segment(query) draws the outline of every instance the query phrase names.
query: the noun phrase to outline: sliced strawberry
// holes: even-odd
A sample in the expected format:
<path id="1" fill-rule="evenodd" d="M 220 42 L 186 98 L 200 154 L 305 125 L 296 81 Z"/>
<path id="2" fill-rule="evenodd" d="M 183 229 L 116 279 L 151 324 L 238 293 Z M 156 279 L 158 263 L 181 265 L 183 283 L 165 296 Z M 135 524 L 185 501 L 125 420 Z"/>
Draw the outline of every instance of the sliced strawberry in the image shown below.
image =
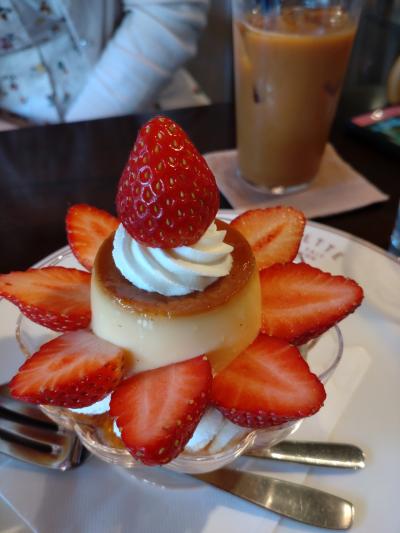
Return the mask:
<path id="1" fill-rule="evenodd" d="M 112 232 L 116 230 L 119 224 L 119 220 L 105 211 L 86 204 L 76 204 L 69 208 L 66 218 L 66 227 L 68 242 L 77 260 L 86 268 L 91 271 L 97 251 L 102 243 Z"/>
<path id="2" fill-rule="evenodd" d="M 100 339 L 90 332 L 82 330 L 66 333 L 45 344 L 21 366 L 17 375 L 10 381 L 10 391 L 13 396 L 27 402 L 74 408 L 83 407 L 90 405 L 102 399 L 114 389 L 122 378 L 124 361 L 124 353 L 122 349 L 106 341 Z"/>
<path id="3" fill-rule="evenodd" d="M 207 406 L 212 382 L 211 367 L 206 357 L 200 356 L 193 359 L 140 373 L 122 382 L 111 396 L 110 415 L 115 418 L 121 433 L 121 438 L 132 455 L 146 465 L 155 465 L 167 463 L 176 457 L 182 450 L 192 435 L 201 417 Z"/>
<path id="4" fill-rule="evenodd" d="M 91 318 L 90 301 L 90 274 L 79 270 L 55 266 L 38 269 L 30 269 L 24 272 L 14 272 L 0 275 L 0 295 L 6 298 L 19 307 L 22 313 L 35 322 L 55 331 L 63 331 L 80 329 L 88 327 Z"/>
<path id="5" fill-rule="evenodd" d="M 296 344 L 301 344 L 319 335 L 325 331 L 352 312 L 360 305 L 363 297 L 363 291 L 355 281 L 339 276 L 334 276 L 304 263 L 296 264 L 291 263 L 283 265 L 274 265 L 260 272 L 262 300 L 262 331 L 269 335 L 281 338 Z"/>
<path id="6" fill-rule="evenodd" d="M 280 424 L 312 415 L 320 409 L 326 397 L 324 387 L 318 379 L 310 370 L 297 348 L 282 340 L 260 334 L 253 343 L 214 378 L 212 389 L 212 402 L 229 420 L 241 426 L 255 428 L 263 428 Z"/>
<path id="7" fill-rule="evenodd" d="M 144 125 L 140 130 L 119 182 L 116 203 L 118 215 L 127 232 L 136 240 L 149 247 L 172 248 L 197 242 L 215 218 L 219 205 L 219 194 L 214 177 L 207 164 L 185 133 L 177 124 L 167 117 L 156 117 Z"/>
<path id="8" fill-rule="evenodd" d="M 231 222 L 232 227 L 239 231 L 249 242 L 255 256 L 259 270 L 270 266 L 276 263 L 285 263 L 290 262 L 296 257 L 303 234 L 305 223 L 305 218 L 303 213 L 291 207 L 278 206 L 270 208 L 249 210 L 236 218 Z"/>

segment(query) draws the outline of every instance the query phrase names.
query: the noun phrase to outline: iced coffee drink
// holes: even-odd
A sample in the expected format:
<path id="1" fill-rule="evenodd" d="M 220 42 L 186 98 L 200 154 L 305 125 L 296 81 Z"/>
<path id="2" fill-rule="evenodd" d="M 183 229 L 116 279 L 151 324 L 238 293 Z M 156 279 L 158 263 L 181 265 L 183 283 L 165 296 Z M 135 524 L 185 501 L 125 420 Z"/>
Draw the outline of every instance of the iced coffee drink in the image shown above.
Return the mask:
<path id="1" fill-rule="evenodd" d="M 258 187 L 277 193 L 298 189 L 309 183 L 316 175 L 335 112 L 356 30 L 356 22 L 346 11 L 338 7 L 313 9 L 301 7 L 290 7 L 271 14 L 249 13 L 235 18 L 234 29 L 237 135 L 239 169 L 243 178 Z"/>

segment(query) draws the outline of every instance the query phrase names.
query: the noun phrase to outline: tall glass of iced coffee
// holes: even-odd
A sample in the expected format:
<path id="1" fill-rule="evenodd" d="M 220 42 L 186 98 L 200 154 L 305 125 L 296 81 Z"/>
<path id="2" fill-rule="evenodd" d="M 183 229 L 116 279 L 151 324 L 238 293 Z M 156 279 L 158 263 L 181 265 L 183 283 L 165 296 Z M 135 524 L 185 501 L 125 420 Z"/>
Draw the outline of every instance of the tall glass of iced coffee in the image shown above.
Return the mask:
<path id="1" fill-rule="evenodd" d="M 239 173 L 248 183 L 261 190 L 275 194 L 293 192 L 306 187 L 316 176 L 335 112 L 356 31 L 362 0 L 234 0 L 233 24 L 238 158 Z"/>

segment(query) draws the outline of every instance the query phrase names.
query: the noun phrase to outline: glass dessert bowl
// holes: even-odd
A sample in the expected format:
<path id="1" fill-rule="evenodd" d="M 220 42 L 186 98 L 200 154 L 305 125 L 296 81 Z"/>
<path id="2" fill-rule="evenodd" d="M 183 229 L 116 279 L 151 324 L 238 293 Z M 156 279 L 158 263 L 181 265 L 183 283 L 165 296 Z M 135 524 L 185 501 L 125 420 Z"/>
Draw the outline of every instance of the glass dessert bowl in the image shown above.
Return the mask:
<path id="1" fill-rule="evenodd" d="M 295 432 L 302 423 L 302 419 L 262 429 L 251 429 L 238 426 L 223 417 L 211 407 L 207 410 L 209 418 L 213 419 L 212 428 L 200 421 L 191 440 L 181 454 L 163 467 L 181 473 L 202 473 L 218 469 L 230 463 L 251 447 L 271 447 Z M 115 431 L 113 422 L 107 413 L 83 415 L 66 408 L 41 406 L 43 411 L 58 424 L 68 429 L 75 431 L 87 449 L 102 460 L 129 469 L 140 469 L 141 476 L 147 467 L 133 457 L 125 447 Z M 300 347 L 300 351 L 309 364 L 311 371 L 317 375 L 322 383 L 327 382 L 339 364 L 343 353 L 343 341 L 340 329 L 336 325 L 319 337 Z M 17 322 L 16 337 L 21 349 L 26 356 L 30 356 L 45 342 L 58 335 L 57 334 L 33 322 L 21 314 Z M 57 261 L 64 262 L 72 259 L 71 251 L 57 256 Z M 195 440 L 207 443 L 199 450 L 197 445 L 190 446 Z"/>

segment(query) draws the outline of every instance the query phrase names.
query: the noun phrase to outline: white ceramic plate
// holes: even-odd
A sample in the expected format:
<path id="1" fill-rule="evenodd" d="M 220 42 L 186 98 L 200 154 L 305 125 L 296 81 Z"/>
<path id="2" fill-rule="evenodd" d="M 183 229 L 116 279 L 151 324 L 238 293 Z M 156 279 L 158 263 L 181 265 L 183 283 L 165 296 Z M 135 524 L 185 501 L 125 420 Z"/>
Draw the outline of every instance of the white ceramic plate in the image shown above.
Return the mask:
<path id="1" fill-rule="evenodd" d="M 362 471 L 354 472 L 323 469 L 310 469 L 300 466 L 241 458 L 236 466 L 270 473 L 282 478 L 302 482 L 345 497 L 355 504 L 356 514 L 352 531 L 390 533 L 400 531 L 400 514 L 398 510 L 400 461 L 400 263 L 377 247 L 346 234 L 319 224 L 308 223 L 300 251 L 307 262 L 324 270 L 354 278 L 364 287 L 365 299 L 360 309 L 341 323 L 347 353 L 341 370 L 328 386 L 328 400 L 323 410 L 303 425 L 296 437 L 326 439 L 356 443 L 367 453 L 367 467 Z M 137 481 L 130 473 L 92 459 L 80 468 L 67 474 L 57 474 L 36 470 L 0 456 L 0 492 L 39 533 L 51 532 L 57 519 L 57 532 L 70 531 L 140 531 L 144 533 L 187 531 L 198 533 L 226 531 L 238 533 L 243 531 L 285 533 L 311 530 L 305 526 L 286 520 L 277 521 L 274 515 L 195 481 L 184 486 L 193 490 L 166 490 Z M 14 306 L 1 299 L 0 309 L 0 381 L 7 381 L 23 361 L 14 338 L 15 323 L 18 313 Z M 52 508 L 53 522 L 48 520 L 48 508 Z M 43 261 L 58 256 L 59 251 Z M 15 528 L 22 526 L 16 518 Z M 227 219 L 231 212 L 223 212 Z"/>

